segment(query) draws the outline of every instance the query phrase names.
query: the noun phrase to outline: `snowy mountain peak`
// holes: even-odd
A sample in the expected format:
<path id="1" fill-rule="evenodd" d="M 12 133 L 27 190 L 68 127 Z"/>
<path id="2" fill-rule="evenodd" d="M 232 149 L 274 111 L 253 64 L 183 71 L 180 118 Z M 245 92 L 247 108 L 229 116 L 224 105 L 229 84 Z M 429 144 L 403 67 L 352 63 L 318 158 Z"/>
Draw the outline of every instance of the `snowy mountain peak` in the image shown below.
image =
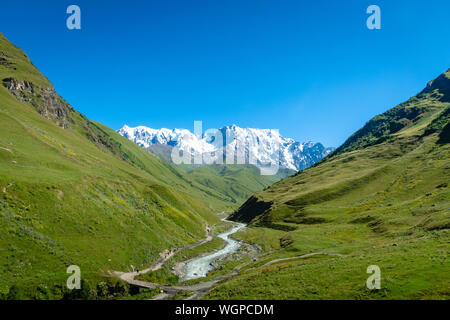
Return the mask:
<path id="1" fill-rule="evenodd" d="M 149 149 L 156 145 L 166 145 L 172 147 L 176 147 L 180 150 L 194 155 L 211 153 L 221 149 L 226 155 L 229 151 L 232 155 L 237 150 L 242 150 L 246 160 L 252 159 L 257 163 L 271 163 L 274 161 L 278 162 L 279 166 L 294 170 L 301 170 L 306 168 L 325 157 L 335 149 L 331 148 L 326 148 L 320 143 L 309 142 L 305 143 L 296 142 L 294 139 L 282 137 L 278 130 L 270 129 L 242 128 L 234 124 L 233 125 L 224 127 L 218 130 L 208 130 L 200 135 L 197 135 L 186 129 L 155 129 L 142 126 L 138 126 L 133 128 L 126 125 L 119 129 L 118 133 L 144 148 Z"/>

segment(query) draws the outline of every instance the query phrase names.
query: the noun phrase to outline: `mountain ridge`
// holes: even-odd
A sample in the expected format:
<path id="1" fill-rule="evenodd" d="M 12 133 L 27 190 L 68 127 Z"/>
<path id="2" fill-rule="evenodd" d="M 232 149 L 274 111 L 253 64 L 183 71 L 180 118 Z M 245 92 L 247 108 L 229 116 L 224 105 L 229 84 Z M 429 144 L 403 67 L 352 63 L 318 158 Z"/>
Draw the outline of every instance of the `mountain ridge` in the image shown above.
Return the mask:
<path id="1" fill-rule="evenodd" d="M 0 294 L 8 291 L 12 284 L 20 288 L 22 298 L 39 298 L 43 294 L 36 288 L 44 284 L 48 289 L 42 298 L 59 299 L 65 294 L 66 268 L 73 263 L 81 268 L 84 280 L 95 286 L 105 279 L 105 270 L 127 270 L 130 265 L 141 266 L 158 259 L 160 251 L 194 242 L 204 237 L 204 226 L 220 222 L 214 212 L 227 210 L 233 205 L 228 197 L 193 180 L 185 172 L 149 153 L 102 124 L 90 120 L 70 106 L 56 91 L 47 78 L 40 73 L 23 51 L 15 46 L 0 33 L 0 245 L 2 249 L 0 255 Z"/>
<path id="2" fill-rule="evenodd" d="M 433 134 L 437 137 L 437 144 L 448 144 L 449 120 L 449 103 L 450 91 L 448 91 L 450 80 L 450 69 L 434 80 L 430 81 L 425 89 L 416 96 L 397 106 L 381 114 L 376 116 L 366 123 L 364 127 L 354 133 L 345 142 L 326 158 L 305 171 L 299 172 L 295 175 L 279 182 L 270 187 L 267 191 L 261 192 L 252 197 L 238 210 L 232 215 L 230 219 L 249 222 L 275 205 L 275 200 L 267 201 L 257 198 L 263 193 L 268 194 L 281 184 L 285 184 L 289 181 L 297 180 L 302 176 L 307 175 L 310 170 L 315 170 L 326 164 L 335 161 L 342 156 L 351 154 L 349 163 L 353 162 L 358 151 L 362 151 L 382 145 L 397 144 L 402 148 L 401 152 L 407 152 L 413 148 L 412 140 L 419 145 L 423 143 L 424 139 Z M 303 200 L 299 202 L 296 200 L 298 205 L 302 206 Z M 285 204 L 293 204 L 292 199 Z M 305 200 L 305 205 L 311 200 Z M 256 211 L 252 208 L 261 208 Z"/>
<path id="3" fill-rule="evenodd" d="M 155 129 L 144 126 L 130 127 L 125 125 L 117 132 L 143 147 L 152 151 L 156 149 L 154 146 L 165 145 L 172 147 L 176 147 L 180 150 L 194 154 L 203 154 L 213 152 L 222 149 L 224 153 L 234 154 L 234 151 L 240 148 L 245 149 L 245 153 L 246 163 L 249 163 L 249 158 L 254 157 L 257 164 L 271 162 L 276 163 L 281 167 L 296 171 L 304 169 L 325 157 L 335 149 L 333 148 L 326 148 L 320 143 L 307 142 L 305 143 L 300 143 L 290 138 L 285 138 L 279 134 L 278 130 L 268 129 L 246 128 L 241 128 L 235 125 L 225 126 L 217 130 L 222 138 L 220 142 L 214 141 L 210 142 L 207 134 L 197 135 L 186 129 Z M 165 160 L 169 159 L 166 153 Z M 166 152 L 171 150 L 167 148 Z M 158 148 L 158 152 L 162 149 Z"/>
<path id="4" fill-rule="evenodd" d="M 250 263 L 236 277 L 224 281 L 206 296 L 207 299 L 244 299 L 263 300 L 275 297 L 285 299 L 349 299 L 353 300 L 410 299 L 450 299 L 449 259 L 450 223 L 450 143 L 448 136 L 450 107 L 448 86 L 450 73 L 446 72 L 428 84 L 424 91 L 403 103 L 371 119 L 332 154 L 314 165 L 274 184 L 265 190 L 256 193 L 231 215 L 228 219 L 248 223 L 247 231 L 236 235 L 237 239 L 265 248 L 264 262 Z M 371 291 L 366 284 L 370 266 L 376 266 L 381 272 L 380 289 Z"/>

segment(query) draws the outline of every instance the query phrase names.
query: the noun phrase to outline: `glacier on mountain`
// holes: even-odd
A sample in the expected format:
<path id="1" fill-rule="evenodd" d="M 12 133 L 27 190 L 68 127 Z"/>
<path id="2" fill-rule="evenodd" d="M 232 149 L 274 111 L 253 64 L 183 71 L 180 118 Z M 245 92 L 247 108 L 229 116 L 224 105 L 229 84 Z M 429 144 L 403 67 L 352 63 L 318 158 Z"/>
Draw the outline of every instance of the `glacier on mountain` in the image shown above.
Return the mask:
<path id="1" fill-rule="evenodd" d="M 215 131 L 208 130 L 201 134 L 195 134 L 186 129 L 155 129 L 143 126 L 131 127 L 125 125 L 117 132 L 144 148 L 149 149 L 153 146 L 164 145 L 176 148 L 184 153 L 195 155 L 210 154 L 219 150 L 227 154 L 235 155 L 237 159 L 240 152 L 247 160 L 252 159 L 259 164 L 266 164 L 276 161 L 279 166 L 297 171 L 304 169 L 319 161 L 333 151 L 335 148 L 326 148 L 320 143 L 307 142 L 303 143 L 281 136 L 278 130 L 270 129 L 242 128 L 235 125 L 224 127 Z"/>

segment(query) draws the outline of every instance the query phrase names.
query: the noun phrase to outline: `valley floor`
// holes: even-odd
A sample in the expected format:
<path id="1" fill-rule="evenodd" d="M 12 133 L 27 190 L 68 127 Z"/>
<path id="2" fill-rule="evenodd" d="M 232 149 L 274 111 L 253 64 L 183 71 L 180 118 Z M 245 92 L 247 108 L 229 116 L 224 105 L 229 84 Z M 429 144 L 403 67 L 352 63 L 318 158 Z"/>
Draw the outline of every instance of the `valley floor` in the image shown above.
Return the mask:
<path id="1" fill-rule="evenodd" d="M 303 248 L 282 248 L 275 242 L 283 237 L 283 233 L 272 229 L 256 228 L 239 235 L 239 239 L 254 240 L 269 250 L 266 256 L 243 267 L 237 276 L 221 283 L 206 295 L 205 299 L 287 299 L 291 300 L 320 299 L 450 299 L 450 292 L 449 269 L 450 271 L 449 246 L 450 236 L 448 230 L 437 231 L 417 239 L 396 240 L 391 238 L 379 239 L 369 238 L 362 244 L 342 239 L 334 246 L 325 246 L 303 243 Z M 369 290 L 366 285 L 367 278 L 372 275 L 367 273 L 367 268 L 371 265 L 378 265 L 381 271 L 381 290 Z M 290 234 L 294 242 L 302 239 L 301 231 Z M 325 231 L 323 241 L 337 240 L 331 237 L 327 240 Z"/>
<path id="2" fill-rule="evenodd" d="M 243 248 L 231 257 L 226 257 L 217 262 L 217 268 L 209 273 L 206 277 L 188 281 L 180 281 L 169 276 L 174 273 L 175 262 L 188 258 L 198 257 L 223 247 L 223 242 L 213 243 L 218 239 L 209 232 L 206 238 L 193 245 L 165 253 L 148 269 L 127 273 L 114 273 L 129 284 L 148 289 L 155 289 L 152 299 L 279 299 L 299 300 L 310 299 L 449 299 L 450 295 L 448 273 L 450 269 L 448 245 L 450 236 L 447 230 L 437 231 L 417 239 L 404 239 L 400 241 L 388 238 L 382 239 L 369 238 L 361 243 L 342 238 L 335 246 L 327 246 L 317 243 L 303 243 L 303 249 L 296 247 L 302 239 L 304 231 L 290 232 L 290 238 L 297 245 L 280 246 L 280 239 L 286 236 L 284 231 L 258 227 L 247 228 L 233 236 L 243 241 Z M 371 274 L 366 273 L 368 265 L 378 265 L 381 270 L 381 290 L 369 290 L 366 286 L 366 280 Z M 336 241 L 336 235 L 325 232 L 322 241 Z M 214 232 L 223 231 L 223 226 Z M 150 273 L 154 274 L 145 278 Z"/>
<path id="3" fill-rule="evenodd" d="M 183 281 L 178 285 L 170 285 L 160 283 L 169 280 L 163 276 L 158 283 L 136 279 L 149 274 L 159 272 L 168 261 L 176 255 L 186 254 L 185 251 L 193 250 L 199 248 L 198 255 L 187 261 L 191 261 L 200 257 L 212 254 L 206 250 L 216 247 L 222 246 L 223 242 L 217 245 L 213 244 L 212 248 L 206 245 L 213 240 L 213 234 L 209 226 L 206 227 L 206 238 L 197 242 L 197 243 L 188 245 L 182 248 L 173 249 L 169 251 L 167 250 L 161 253 L 161 258 L 156 261 L 151 267 L 140 271 L 124 272 L 112 272 L 112 275 L 116 276 L 131 285 L 143 288 L 160 290 L 160 294 L 154 297 L 155 300 L 179 298 L 194 299 L 199 299 L 210 290 L 215 285 L 219 282 L 236 275 L 240 267 L 236 267 L 224 275 L 218 276 L 211 280 L 204 280 L 207 278 L 198 278 L 193 281 Z M 240 229 L 243 226 L 230 224 L 231 229 L 225 233 L 232 233 Z M 180 274 L 180 269 L 172 266 L 171 271 L 174 274 Z M 219 258 L 215 259 L 212 263 L 222 259 L 227 258 L 228 254 L 222 254 Z M 178 262 L 177 266 L 181 265 L 185 268 L 186 262 L 179 263 Z M 215 239 L 222 239 L 221 235 Z M 181 258 L 185 258 L 187 255 L 182 255 Z M 220 252 L 216 250 L 215 253 Z"/>

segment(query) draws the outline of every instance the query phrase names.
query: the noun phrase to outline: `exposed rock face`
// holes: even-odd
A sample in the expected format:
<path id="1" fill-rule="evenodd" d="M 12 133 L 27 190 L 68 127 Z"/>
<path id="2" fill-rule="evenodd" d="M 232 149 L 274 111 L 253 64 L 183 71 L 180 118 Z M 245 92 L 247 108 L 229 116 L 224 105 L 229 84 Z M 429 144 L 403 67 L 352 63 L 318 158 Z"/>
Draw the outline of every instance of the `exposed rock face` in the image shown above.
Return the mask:
<path id="1" fill-rule="evenodd" d="M 26 101 L 31 101 L 31 99 L 27 97 L 26 93 L 36 96 L 36 93 L 34 89 L 34 85 L 30 82 L 26 81 L 19 81 L 13 78 L 5 78 L 7 79 L 3 79 L 3 84 L 5 88 L 12 92 L 15 96 L 21 100 Z"/>
<path id="2" fill-rule="evenodd" d="M 111 153 L 123 160 L 133 163 L 120 148 L 120 144 L 113 139 L 99 126 L 71 107 L 55 90 L 52 84 L 40 72 L 32 63 L 27 55 L 19 48 L 11 44 L 0 32 L 0 70 L 2 75 L 0 78 L 0 90 L 3 90 L 2 85 L 16 99 L 24 105 L 28 105 L 42 116 L 48 119 L 61 128 L 71 130 L 76 130 L 84 135 L 101 149 Z M 22 72 L 18 73 L 14 71 L 20 68 Z"/>
<path id="3" fill-rule="evenodd" d="M 109 151 L 123 159 L 126 160 L 125 156 L 118 145 L 106 134 L 93 124 L 84 116 L 76 111 L 62 98 L 58 95 L 53 86 L 42 88 L 29 81 L 19 80 L 11 77 L 3 79 L 3 85 L 17 100 L 30 103 L 36 110 L 40 114 L 44 117 L 50 120 L 60 127 L 67 129 L 78 126 L 82 128 L 87 138 L 103 149 L 105 148 Z M 74 122 L 77 117 L 79 119 L 77 123 Z"/>
<path id="4" fill-rule="evenodd" d="M 65 128 L 69 128 L 69 125 L 72 121 L 70 115 L 73 111 L 73 108 L 58 95 L 53 87 L 41 88 L 35 86 L 32 82 L 14 79 L 15 78 L 5 78 L 3 81 L 3 86 L 9 90 L 18 100 L 28 102 L 43 116 L 50 120 L 54 121 L 59 126 Z"/>

